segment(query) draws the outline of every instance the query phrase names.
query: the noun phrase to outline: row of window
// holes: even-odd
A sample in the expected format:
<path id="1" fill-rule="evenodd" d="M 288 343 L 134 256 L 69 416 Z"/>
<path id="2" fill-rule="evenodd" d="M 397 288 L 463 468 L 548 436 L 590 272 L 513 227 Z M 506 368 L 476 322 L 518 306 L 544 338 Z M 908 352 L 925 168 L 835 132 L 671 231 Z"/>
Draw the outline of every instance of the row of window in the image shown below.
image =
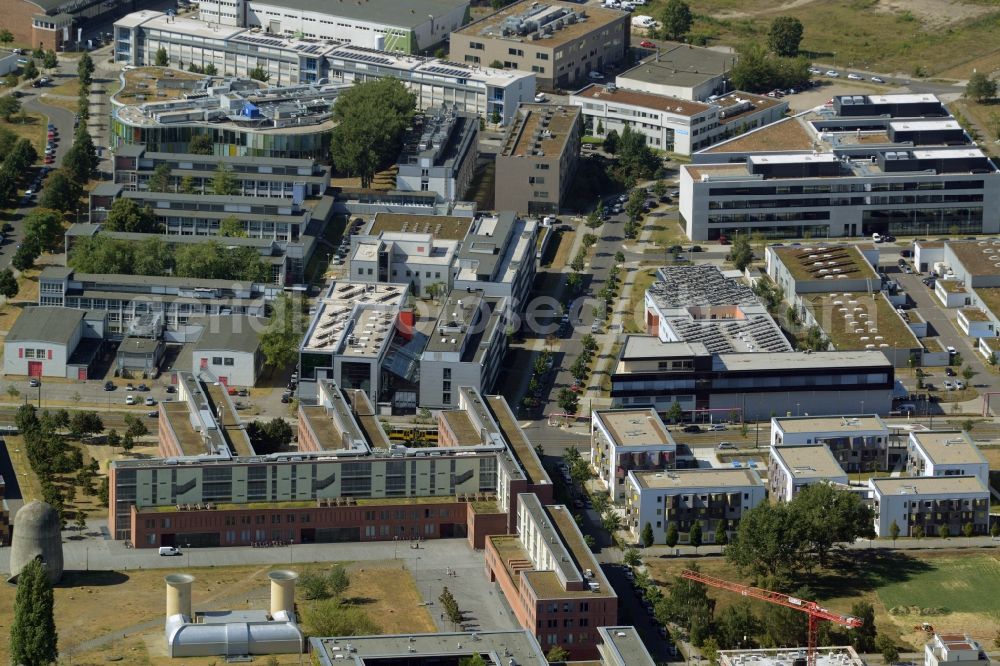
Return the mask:
<path id="1" fill-rule="evenodd" d="M 984 189 L 984 180 L 949 180 L 943 181 L 939 179 L 934 181 L 907 181 L 873 182 L 839 184 L 766 186 L 746 185 L 727 187 L 713 187 L 709 189 L 709 196 L 728 196 L 739 195 L 762 196 L 801 194 L 861 193 L 870 192 L 908 191 L 954 189 Z"/>

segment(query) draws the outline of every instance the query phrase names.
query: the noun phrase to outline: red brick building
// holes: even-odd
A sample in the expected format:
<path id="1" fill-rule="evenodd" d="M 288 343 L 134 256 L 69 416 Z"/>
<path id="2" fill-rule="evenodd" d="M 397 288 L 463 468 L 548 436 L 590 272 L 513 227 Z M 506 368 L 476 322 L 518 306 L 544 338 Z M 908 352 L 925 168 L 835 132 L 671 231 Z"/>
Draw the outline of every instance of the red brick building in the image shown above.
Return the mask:
<path id="1" fill-rule="evenodd" d="M 533 632 L 545 652 L 558 645 L 567 650 L 571 660 L 597 659 L 598 627 L 617 624 L 618 599 L 566 507 L 559 505 L 544 506 L 534 494 L 523 494 L 518 499 L 518 517 L 517 534 L 489 536 L 486 540 L 485 560 L 489 578 L 500 586 L 521 627 Z"/>
<path id="2" fill-rule="evenodd" d="M 12 32 L 16 45 L 58 50 L 65 43 L 75 47 L 77 38 L 77 29 L 82 28 L 86 31 L 89 24 L 99 21 L 109 26 L 117 18 L 151 4 L 145 0 L 126 0 L 115 2 L 104 0 L 3 0 L 4 26 Z"/>

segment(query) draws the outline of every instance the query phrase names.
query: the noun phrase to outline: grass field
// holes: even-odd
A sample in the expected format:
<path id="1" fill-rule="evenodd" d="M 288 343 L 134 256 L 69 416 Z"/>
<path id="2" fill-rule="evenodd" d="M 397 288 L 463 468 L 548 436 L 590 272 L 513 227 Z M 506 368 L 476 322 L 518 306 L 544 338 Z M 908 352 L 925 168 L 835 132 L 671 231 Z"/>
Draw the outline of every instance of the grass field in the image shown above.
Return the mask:
<path id="1" fill-rule="evenodd" d="M 806 578 L 805 582 L 814 592 L 815 599 L 836 612 L 850 612 L 852 604 L 864 600 L 874 604 L 878 629 L 898 641 L 917 649 L 925 639 L 924 633 L 916 628 L 923 622 L 931 622 L 939 632 L 966 632 L 990 645 L 1000 626 L 1000 609 L 996 601 L 1000 596 L 1000 559 L 996 555 L 973 551 L 916 551 L 911 554 L 856 551 L 839 560 L 835 571 L 822 571 Z M 735 569 L 721 558 L 680 559 L 652 559 L 646 563 L 656 581 L 670 581 L 674 575 L 696 561 L 703 572 L 730 580 L 743 580 Z M 717 611 L 739 599 L 735 594 L 710 590 L 709 594 L 718 601 Z M 889 609 L 903 606 L 912 610 L 908 613 L 890 614 Z M 922 615 L 918 609 L 944 609 L 940 614 Z M 956 546 L 962 544 L 962 539 L 954 539 Z M 765 612 L 760 605 L 756 611 Z"/>
<path id="2" fill-rule="evenodd" d="M 122 663 L 167 665 L 178 662 L 167 657 L 163 635 L 164 589 L 163 577 L 171 570 L 141 570 L 124 572 L 69 572 L 55 589 L 55 605 L 60 651 L 72 656 L 71 664 L 98 664 L 119 656 Z M 422 607 L 414 582 L 408 571 L 399 569 L 399 565 L 367 562 L 348 566 L 352 580 L 345 597 L 361 606 L 385 633 L 434 632 L 434 624 L 426 608 Z M 267 608 L 269 591 L 268 571 L 278 567 L 240 566 L 184 570 L 197 578 L 193 586 L 193 603 L 195 610 Z M 9 628 L 13 615 L 15 586 L 0 586 L 0 624 Z M 184 659 L 185 664 L 197 666 L 222 663 L 222 658 Z M 299 594 L 296 605 L 300 615 L 310 606 Z M 6 663 L 8 644 L 0 640 L 0 661 Z M 298 656 L 279 658 L 279 663 L 299 664 Z M 99 645 L 80 645 L 98 638 L 106 639 Z M 293 570 L 304 571 L 307 567 L 297 566 Z"/>
<path id="3" fill-rule="evenodd" d="M 0 121 L 0 126 L 10 130 L 19 137 L 29 139 L 35 148 L 40 160 L 44 153 L 47 133 L 47 117 L 42 114 L 29 112 L 13 115 L 14 122 Z"/>
<path id="4" fill-rule="evenodd" d="M 708 45 L 723 44 L 737 46 L 744 43 L 765 41 L 770 22 L 778 15 L 795 16 L 805 25 L 802 49 L 810 59 L 844 68 L 850 67 L 880 72 L 913 74 L 919 68 L 924 75 L 966 78 L 972 70 L 991 71 L 1000 65 L 1000 50 L 997 39 L 1000 29 L 1000 14 L 995 3 L 976 0 L 703 0 L 691 6 L 697 17 L 692 30 L 694 40 L 707 39 Z M 667 0 L 655 0 L 643 13 L 657 16 Z"/>

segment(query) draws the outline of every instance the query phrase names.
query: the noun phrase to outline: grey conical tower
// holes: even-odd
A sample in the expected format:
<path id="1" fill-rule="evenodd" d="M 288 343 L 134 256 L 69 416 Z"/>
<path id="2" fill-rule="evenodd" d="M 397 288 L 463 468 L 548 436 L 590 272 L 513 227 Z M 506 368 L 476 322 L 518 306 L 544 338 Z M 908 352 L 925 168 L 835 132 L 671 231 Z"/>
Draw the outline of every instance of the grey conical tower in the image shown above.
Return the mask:
<path id="1" fill-rule="evenodd" d="M 15 582 L 20 571 L 32 560 L 38 558 L 45 564 L 49 580 L 54 584 L 59 581 L 63 573 L 63 557 L 61 535 L 61 521 L 58 511 L 46 503 L 35 500 L 22 507 L 15 516 L 11 546 L 9 582 Z"/>

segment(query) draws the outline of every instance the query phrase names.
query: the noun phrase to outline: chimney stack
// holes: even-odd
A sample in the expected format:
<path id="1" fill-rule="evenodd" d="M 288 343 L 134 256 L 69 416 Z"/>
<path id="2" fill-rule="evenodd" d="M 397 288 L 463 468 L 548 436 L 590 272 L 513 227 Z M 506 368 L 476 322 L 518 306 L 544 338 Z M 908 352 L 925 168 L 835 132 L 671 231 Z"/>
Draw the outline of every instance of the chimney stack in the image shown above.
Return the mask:
<path id="1" fill-rule="evenodd" d="M 188 574 L 179 573 L 165 576 L 166 588 L 166 616 L 182 615 L 189 620 L 192 619 L 192 611 L 191 590 L 194 577 Z"/>
<path id="2" fill-rule="evenodd" d="M 298 573 L 288 570 L 276 570 L 268 573 L 268 577 L 271 581 L 270 614 L 274 617 L 281 612 L 293 613 L 294 609 L 295 582 L 298 577 Z"/>

